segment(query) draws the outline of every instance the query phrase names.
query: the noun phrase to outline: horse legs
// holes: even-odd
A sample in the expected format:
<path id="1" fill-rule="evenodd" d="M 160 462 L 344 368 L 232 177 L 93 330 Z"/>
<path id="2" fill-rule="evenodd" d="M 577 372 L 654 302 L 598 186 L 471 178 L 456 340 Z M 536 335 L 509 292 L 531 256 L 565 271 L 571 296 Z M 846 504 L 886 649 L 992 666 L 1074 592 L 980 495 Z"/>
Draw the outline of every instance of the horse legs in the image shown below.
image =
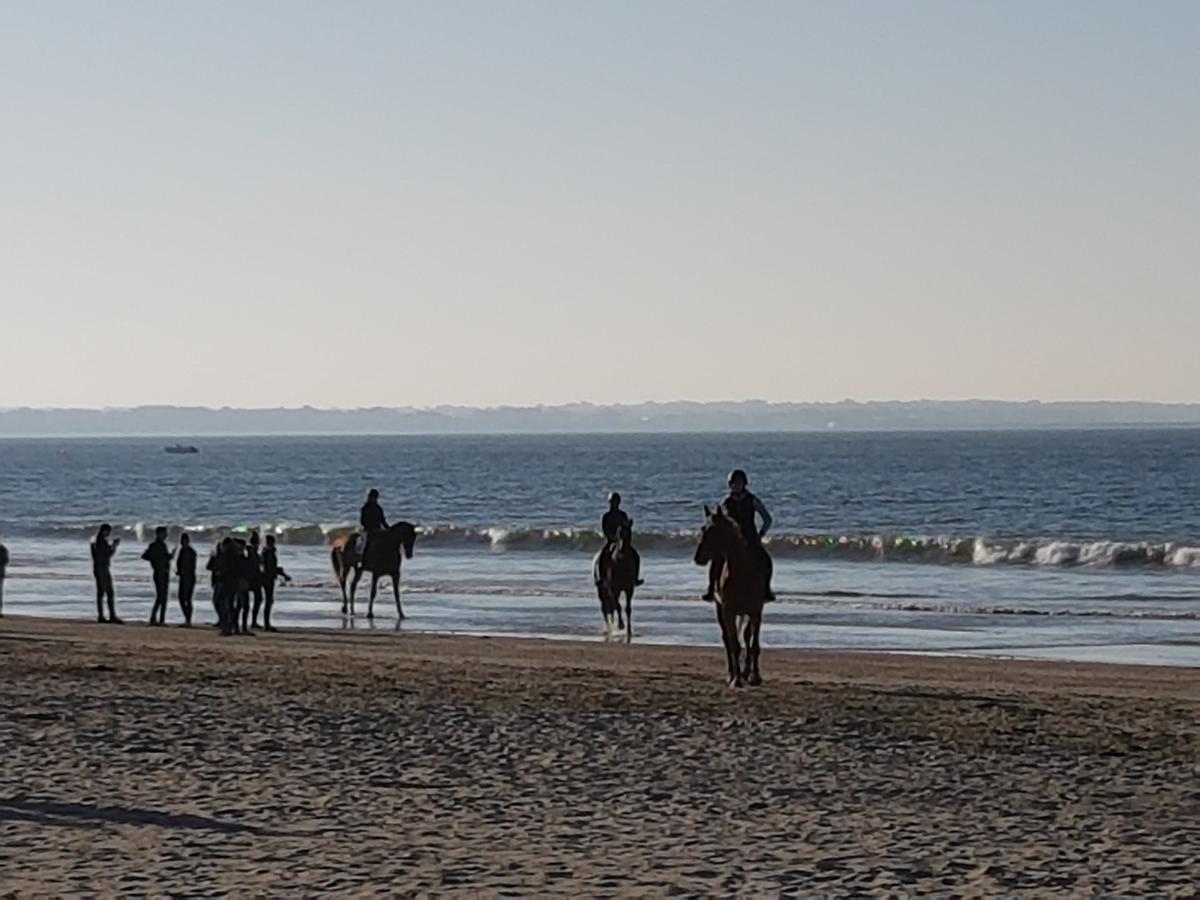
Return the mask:
<path id="1" fill-rule="evenodd" d="M 368 620 L 373 620 L 373 606 L 377 593 L 378 582 L 379 578 L 378 574 L 373 572 L 371 576 L 371 582 L 369 600 L 368 612 L 367 616 Z"/>
<path id="2" fill-rule="evenodd" d="M 763 683 L 759 668 L 760 648 L 760 638 L 762 622 L 762 615 L 761 610 L 751 618 L 753 644 L 748 651 L 748 659 L 750 672 L 749 677 L 749 685 L 758 686 Z"/>
<path id="3" fill-rule="evenodd" d="M 342 603 L 341 612 L 344 617 L 348 613 L 348 598 L 346 588 L 346 578 L 344 572 L 340 571 L 337 574 L 338 582 L 342 598 Z"/>
<path id="4" fill-rule="evenodd" d="M 398 569 L 392 576 L 392 585 L 398 619 L 405 619 L 400 597 L 400 573 Z"/>
<path id="5" fill-rule="evenodd" d="M 350 604 L 350 615 L 355 616 L 355 597 L 357 588 L 363 573 L 363 568 L 355 566 L 354 573 L 351 583 L 349 596 Z"/>
<path id="6" fill-rule="evenodd" d="M 626 642 L 631 642 L 633 634 L 632 615 L 632 603 L 635 588 L 631 585 L 625 593 L 625 616 Z"/>
<path id="7" fill-rule="evenodd" d="M 723 641 L 726 649 L 729 674 L 729 683 L 731 687 L 743 687 L 743 681 L 739 666 L 740 649 L 737 628 L 736 615 L 726 612 L 721 603 L 717 603 L 717 616 L 722 632 Z"/>

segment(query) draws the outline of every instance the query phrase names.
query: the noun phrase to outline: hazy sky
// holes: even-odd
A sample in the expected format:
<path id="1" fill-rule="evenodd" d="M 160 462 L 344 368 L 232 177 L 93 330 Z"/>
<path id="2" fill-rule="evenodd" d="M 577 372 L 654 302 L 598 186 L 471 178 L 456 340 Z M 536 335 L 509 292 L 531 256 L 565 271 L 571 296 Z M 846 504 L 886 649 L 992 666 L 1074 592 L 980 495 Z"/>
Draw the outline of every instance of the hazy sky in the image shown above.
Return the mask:
<path id="1" fill-rule="evenodd" d="M 253 405 L 483 404 L 664 399 L 1015 398 L 1200 400 L 1200 2 L 556 2 L 60 2 L 0 2 L 0 406 L 162 403 Z"/>

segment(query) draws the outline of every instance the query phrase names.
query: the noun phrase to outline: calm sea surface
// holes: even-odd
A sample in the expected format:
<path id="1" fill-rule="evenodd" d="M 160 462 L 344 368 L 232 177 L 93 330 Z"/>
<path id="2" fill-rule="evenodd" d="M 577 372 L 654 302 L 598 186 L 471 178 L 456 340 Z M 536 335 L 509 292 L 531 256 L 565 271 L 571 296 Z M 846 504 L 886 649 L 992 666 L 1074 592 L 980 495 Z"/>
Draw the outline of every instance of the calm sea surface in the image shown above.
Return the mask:
<path id="1" fill-rule="evenodd" d="M 770 546 L 776 557 L 780 602 L 769 607 L 763 640 L 774 646 L 850 648 L 1200 664 L 1200 430 L 872 434 L 196 438 L 199 455 L 167 455 L 160 439 L 0 440 L 0 532 L 13 557 L 5 590 L 5 612 L 57 616 L 93 615 L 87 546 L 100 521 L 110 521 L 124 541 L 115 564 L 119 610 L 128 618 L 147 617 L 151 591 L 140 545 L 156 523 L 190 531 L 203 558 L 213 537 L 232 529 L 260 528 L 279 535 L 282 562 L 298 583 L 281 591 L 276 619 L 281 626 L 370 627 L 343 619 L 328 568 L 327 538 L 352 524 L 367 487 L 379 486 L 390 519 L 408 518 L 422 528 L 416 556 L 405 568 L 406 629 L 599 638 L 600 618 L 588 571 L 607 492 L 619 489 L 634 520 L 647 583 L 635 604 L 637 642 L 718 643 L 710 607 L 697 600 L 705 575 L 690 559 L 704 503 L 720 499 L 727 470 L 741 466 L 776 518 Z M 377 610 L 376 628 L 395 627 L 391 600 Z"/>

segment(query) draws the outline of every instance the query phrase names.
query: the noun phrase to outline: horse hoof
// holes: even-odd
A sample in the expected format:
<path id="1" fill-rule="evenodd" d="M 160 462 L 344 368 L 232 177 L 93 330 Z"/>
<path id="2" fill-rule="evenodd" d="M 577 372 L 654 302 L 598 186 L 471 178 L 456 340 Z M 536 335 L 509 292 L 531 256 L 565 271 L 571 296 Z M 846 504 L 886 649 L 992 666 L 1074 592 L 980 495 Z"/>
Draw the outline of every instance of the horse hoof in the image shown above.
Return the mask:
<path id="1" fill-rule="evenodd" d="M 760 686 L 763 684 L 763 680 L 760 674 L 754 673 L 748 678 L 748 684 L 751 686 Z"/>
<path id="2" fill-rule="evenodd" d="M 744 686 L 743 681 L 740 676 L 735 678 L 730 679 L 729 684 L 730 689 L 739 689 Z"/>

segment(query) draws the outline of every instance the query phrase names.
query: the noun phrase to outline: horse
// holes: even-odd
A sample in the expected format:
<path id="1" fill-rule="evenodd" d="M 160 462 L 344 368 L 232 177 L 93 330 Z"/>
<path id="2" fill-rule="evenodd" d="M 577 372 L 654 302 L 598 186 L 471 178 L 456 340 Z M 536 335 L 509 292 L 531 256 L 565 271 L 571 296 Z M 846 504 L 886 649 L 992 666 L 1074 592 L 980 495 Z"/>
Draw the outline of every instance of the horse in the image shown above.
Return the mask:
<path id="1" fill-rule="evenodd" d="M 357 550 L 357 541 L 348 539 L 336 541 L 331 553 L 331 561 L 343 593 L 343 615 L 347 612 L 348 599 L 349 615 L 354 616 L 355 591 L 364 571 L 371 573 L 371 585 L 367 618 L 374 619 L 373 606 L 380 578 L 386 576 L 391 579 L 398 619 L 405 618 L 400 598 L 399 588 L 402 559 L 412 559 L 417 529 L 409 522 L 397 522 L 389 528 L 372 535 L 369 545 L 361 552 Z M 347 599 L 345 588 L 345 580 L 350 571 L 355 572 Z"/>
<path id="2" fill-rule="evenodd" d="M 724 560 L 717 584 L 717 615 L 727 655 L 730 687 L 739 688 L 747 683 L 753 686 L 762 685 L 762 678 L 759 670 L 760 638 L 766 583 L 758 553 L 747 542 L 738 524 L 719 507 L 714 512 L 704 506 L 705 521 L 694 558 L 696 564 L 705 566 L 716 560 Z M 739 619 L 743 624 L 745 651 L 743 656 L 739 634 Z"/>
<path id="3" fill-rule="evenodd" d="M 638 577 L 639 562 L 632 544 L 632 519 L 621 529 L 609 552 L 602 551 L 597 561 L 596 584 L 605 623 L 605 635 L 611 635 L 615 618 L 617 628 L 625 631 L 626 642 L 632 641 L 632 602 L 636 586 L 641 583 Z M 625 613 L 622 619 L 620 599 L 623 593 L 625 597 Z"/>

